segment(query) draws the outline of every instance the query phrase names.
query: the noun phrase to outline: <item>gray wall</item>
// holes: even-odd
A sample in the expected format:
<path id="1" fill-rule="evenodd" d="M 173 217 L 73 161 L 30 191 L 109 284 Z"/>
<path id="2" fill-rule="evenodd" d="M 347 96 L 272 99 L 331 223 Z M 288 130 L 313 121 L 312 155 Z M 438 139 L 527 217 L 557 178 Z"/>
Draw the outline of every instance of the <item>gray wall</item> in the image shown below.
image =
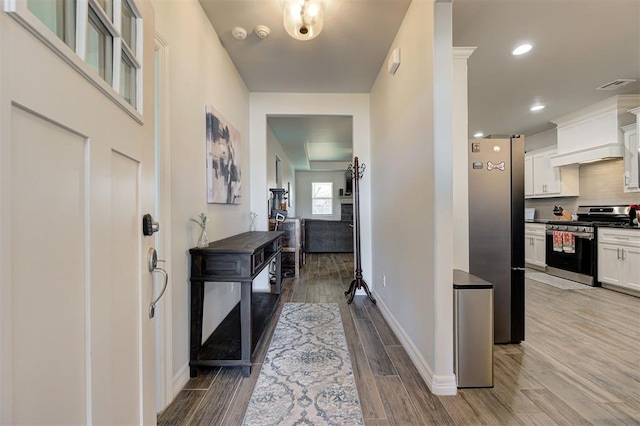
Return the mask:
<path id="1" fill-rule="evenodd" d="M 287 189 L 290 183 L 289 205 L 287 209 L 289 217 L 294 217 L 296 213 L 295 186 L 295 170 L 283 148 L 280 142 L 272 131 L 271 127 L 267 126 L 267 184 L 268 188 L 276 188 L 276 155 L 281 161 L 280 165 L 282 176 L 282 188 Z M 269 190 L 265 197 L 265 203 L 272 196 Z M 268 219 L 266 218 L 257 218 L 258 221 L 265 221 Z"/>
<path id="2" fill-rule="evenodd" d="M 402 63 L 394 75 L 390 75 L 384 64 L 371 91 L 371 164 L 367 164 L 365 179 L 371 179 L 372 191 L 373 275 L 370 281 L 383 313 L 398 335 L 425 381 L 435 394 L 454 394 L 456 390 L 453 372 L 453 303 L 451 290 L 453 257 L 453 225 L 450 218 L 452 204 L 453 160 L 451 135 L 437 133 L 453 127 L 450 117 L 435 118 L 440 113 L 450 110 L 446 93 L 452 94 L 451 82 L 440 76 L 453 76 L 450 28 L 450 3 L 413 1 L 390 49 L 401 48 Z M 450 61 L 434 58 L 446 49 L 445 55 Z M 438 238 L 443 230 L 448 235 Z"/>
<path id="3" fill-rule="evenodd" d="M 166 39 L 171 49 L 167 66 L 171 79 L 169 99 L 170 117 L 170 169 L 163 170 L 170 178 L 171 193 L 167 195 L 171 203 L 171 224 L 162 231 L 170 231 L 171 255 L 167 260 L 171 280 L 165 297 L 171 297 L 172 340 L 173 350 L 172 354 L 174 391 L 177 392 L 188 379 L 189 343 L 189 268 L 187 250 L 195 246 L 199 237 L 199 227 L 189 220 L 207 212 L 209 219 L 207 230 L 210 241 L 234 235 L 249 230 L 250 159 L 249 144 L 249 92 L 197 0 L 178 1 L 154 1 L 156 32 Z M 206 196 L 205 163 L 206 159 L 205 142 L 204 107 L 210 104 L 241 133 L 242 202 L 238 205 L 208 204 Z M 203 337 L 207 337 L 235 305 L 240 298 L 240 284 L 205 286 Z"/>
<path id="4" fill-rule="evenodd" d="M 345 176 L 345 171 L 339 171 L 320 172 L 306 171 L 296 171 L 296 210 L 298 217 L 331 220 L 340 220 L 340 206 L 339 189 L 344 189 L 346 181 Z M 312 182 L 333 182 L 333 215 L 312 215 Z"/>

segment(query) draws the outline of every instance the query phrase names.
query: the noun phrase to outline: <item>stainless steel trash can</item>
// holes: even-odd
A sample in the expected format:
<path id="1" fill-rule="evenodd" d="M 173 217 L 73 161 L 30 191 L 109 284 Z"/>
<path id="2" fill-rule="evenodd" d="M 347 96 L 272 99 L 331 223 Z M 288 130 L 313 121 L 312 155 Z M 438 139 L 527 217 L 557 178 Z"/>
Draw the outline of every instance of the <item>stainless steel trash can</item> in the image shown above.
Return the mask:
<path id="1" fill-rule="evenodd" d="M 456 376 L 458 388 L 476 388 L 493 387 L 493 339 L 494 323 L 493 300 L 493 284 L 478 277 L 459 270 L 454 270 L 454 372 Z"/>

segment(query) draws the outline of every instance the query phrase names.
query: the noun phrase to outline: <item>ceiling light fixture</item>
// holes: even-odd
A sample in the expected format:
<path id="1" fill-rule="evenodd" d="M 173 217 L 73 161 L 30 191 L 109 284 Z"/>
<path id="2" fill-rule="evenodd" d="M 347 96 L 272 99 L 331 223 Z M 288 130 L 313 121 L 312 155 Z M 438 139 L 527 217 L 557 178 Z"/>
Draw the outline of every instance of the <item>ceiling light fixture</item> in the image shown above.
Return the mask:
<path id="1" fill-rule="evenodd" d="M 481 132 L 478 132 L 473 135 L 476 138 L 480 138 L 484 136 L 485 135 Z"/>
<path id="2" fill-rule="evenodd" d="M 535 111 L 539 111 L 545 108 L 545 105 L 537 104 L 530 107 L 530 111 L 535 112 Z"/>
<path id="3" fill-rule="evenodd" d="M 528 52 L 533 48 L 532 44 L 526 43 L 528 44 L 523 44 L 515 48 L 511 53 L 514 56 L 519 56 L 524 54 Z"/>
<path id="4" fill-rule="evenodd" d="M 283 0 L 283 19 L 285 29 L 290 36 L 298 40 L 305 41 L 313 39 L 319 35 L 323 28 L 324 18 L 325 0 Z"/>

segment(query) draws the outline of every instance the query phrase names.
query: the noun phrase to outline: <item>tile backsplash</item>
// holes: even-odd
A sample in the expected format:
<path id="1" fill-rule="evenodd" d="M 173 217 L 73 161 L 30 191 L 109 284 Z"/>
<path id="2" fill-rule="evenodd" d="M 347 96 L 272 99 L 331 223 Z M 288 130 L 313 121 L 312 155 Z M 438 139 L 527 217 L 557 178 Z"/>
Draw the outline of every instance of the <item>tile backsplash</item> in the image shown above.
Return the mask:
<path id="1" fill-rule="evenodd" d="M 623 178 L 624 166 L 622 158 L 604 161 L 580 165 L 579 174 L 580 196 L 576 197 L 567 197 L 532 199 L 525 200 L 525 208 L 536 208 L 536 219 L 545 219 L 552 220 L 556 218 L 552 212 L 554 205 L 560 206 L 574 214 L 579 205 L 622 204 L 640 204 L 640 192 L 632 193 L 625 193 L 623 189 Z"/>

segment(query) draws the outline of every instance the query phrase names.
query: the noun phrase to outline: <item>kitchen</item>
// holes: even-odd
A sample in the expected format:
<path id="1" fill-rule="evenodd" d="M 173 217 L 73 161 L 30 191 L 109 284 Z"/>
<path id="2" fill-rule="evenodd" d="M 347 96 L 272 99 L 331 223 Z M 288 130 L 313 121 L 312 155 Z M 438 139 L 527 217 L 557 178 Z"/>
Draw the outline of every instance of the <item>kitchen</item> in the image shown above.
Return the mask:
<path id="1" fill-rule="evenodd" d="M 525 156 L 525 206 L 528 210 L 528 222 L 525 226 L 525 264 L 530 267 L 544 270 L 549 274 L 588 285 L 604 287 L 640 297 L 639 277 L 640 235 L 634 206 L 640 203 L 640 194 L 638 186 L 638 120 L 640 96 L 623 95 L 610 98 L 556 120 L 559 127 L 529 138 L 529 146 L 544 145 L 550 140 L 557 139 L 553 145 L 528 151 Z M 580 141 L 589 141 L 590 146 L 585 143 L 578 145 L 571 139 L 579 132 L 586 132 Z M 557 239 L 568 238 L 568 245 L 564 249 Z"/>
<path id="2" fill-rule="evenodd" d="M 589 272 L 580 276 L 549 265 L 547 254 L 563 257 L 570 254 L 553 250 L 552 237 L 567 230 L 547 229 L 546 220 L 560 226 L 561 219 L 578 221 L 628 221 L 629 206 L 640 203 L 638 188 L 638 117 L 640 102 L 638 3 L 623 0 L 575 2 L 477 2 L 461 0 L 454 2 L 454 46 L 478 46 L 468 59 L 469 105 L 469 139 L 497 135 L 520 134 L 525 135 L 525 207 L 534 222 L 525 223 L 525 266 L 563 276 L 551 278 L 585 281 L 598 285 L 604 280 L 606 287 L 638 295 L 637 277 L 640 272 L 628 259 L 636 256 L 633 245 L 639 235 L 637 229 L 615 229 L 596 226 L 591 240 L 592 264 L 585 267 Z M 625 206 L 616 219 L 580 215 L 579 208 L 586 206 Z M 511 50 L 522 44 L 528 44 L 530 50 L 521 56 Z M 554 206 L 564 209 L 565 216 L 554 216 Z M 608 237 L 598 238 L 600 233 L 609 233 Z M 617 245 L 605 246 L 607 239 Z M 527 19 L 512 19 L 515 15 Z M 598 261 L 606 263 L 598 268 Z"/>

